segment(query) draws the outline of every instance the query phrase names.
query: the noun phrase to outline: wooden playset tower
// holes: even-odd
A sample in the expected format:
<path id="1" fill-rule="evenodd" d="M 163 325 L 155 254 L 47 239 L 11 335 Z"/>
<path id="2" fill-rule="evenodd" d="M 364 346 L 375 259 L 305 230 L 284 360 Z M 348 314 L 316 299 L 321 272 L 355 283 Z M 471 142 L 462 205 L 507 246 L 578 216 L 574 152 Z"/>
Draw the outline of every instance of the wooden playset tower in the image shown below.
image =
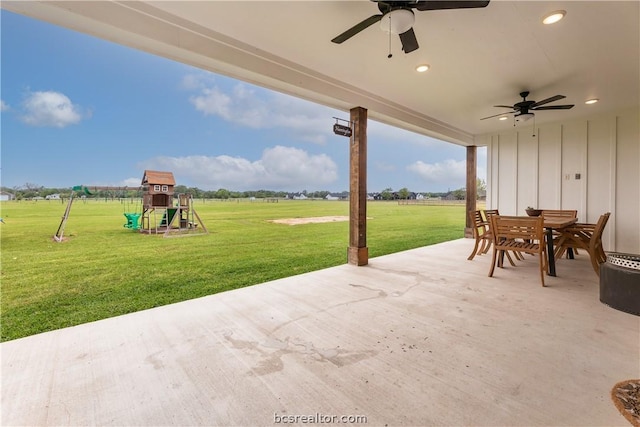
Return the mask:
<path id="1" fill-rule="evenodd" d="M 175 180 L 172 172 L 145 170 L 141 183 L 143 192 L 142 209 L 142 221 L 140 231 L 144 233 L 162 234 L 166 237 L 207 233 L 207 230 L 193 207 L 191 194 L 179 194 L 176 202 L 174 195 Z"/>

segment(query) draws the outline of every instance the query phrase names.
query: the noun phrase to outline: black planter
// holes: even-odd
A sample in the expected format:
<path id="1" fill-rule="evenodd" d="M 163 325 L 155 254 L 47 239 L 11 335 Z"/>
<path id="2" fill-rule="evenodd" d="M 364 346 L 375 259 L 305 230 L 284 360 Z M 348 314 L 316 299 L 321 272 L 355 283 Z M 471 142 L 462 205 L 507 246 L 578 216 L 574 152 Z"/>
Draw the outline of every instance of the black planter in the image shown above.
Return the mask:
<path id="1" fill-rule="evenodd" d="M 605 304 L 615 309 L 634 315 L 640 316 L 640 255 L 613 253 L 607 255 L 607 261 L 600 266 L 600 301 Z"/>

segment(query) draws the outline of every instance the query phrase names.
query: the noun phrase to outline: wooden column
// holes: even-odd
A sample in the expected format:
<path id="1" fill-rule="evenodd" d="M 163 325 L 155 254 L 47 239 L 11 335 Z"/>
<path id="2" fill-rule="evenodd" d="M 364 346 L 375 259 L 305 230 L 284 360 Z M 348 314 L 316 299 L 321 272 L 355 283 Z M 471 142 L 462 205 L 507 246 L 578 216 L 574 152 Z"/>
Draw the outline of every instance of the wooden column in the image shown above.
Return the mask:
<path id="1" fill-rule="evenodd" d="M 477 146 L 467 146 L 466 157 L 466 205 L 465 216 L 466 220 L 465 237 L 473 237 L 473 233 L 471 221 L 469 217 L 468 212 L 472 210 L 476 210 L 477 192 Z"/>
<path id="2" fill-rule="evenodd" d="M 350 118 L 353 131 L 350 141 L 350 208 L 349 231 L 348 263 L 359 266 L 368 265 L 368 249 L 366 245 L 366 209 L 367 199 L 366 182 L 367 176 L 366 172 L 367 160 L 367 110 L 361 107 L 357 107 L 350 110 Z"/>

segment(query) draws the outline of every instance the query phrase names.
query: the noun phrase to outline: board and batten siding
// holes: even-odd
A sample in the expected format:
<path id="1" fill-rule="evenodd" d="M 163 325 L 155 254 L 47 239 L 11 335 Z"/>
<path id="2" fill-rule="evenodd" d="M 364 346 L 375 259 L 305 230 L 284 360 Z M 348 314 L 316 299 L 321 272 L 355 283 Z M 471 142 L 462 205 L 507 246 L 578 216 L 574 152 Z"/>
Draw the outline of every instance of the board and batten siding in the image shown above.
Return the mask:
<path id="1" fill-rule="evenodd" d="M 577 209 L 579 222 L 596 223 L 601 213 L 612 212 L 603 236 L 605 250 L 638 254 L 640 250 L 640 109 L 634 109 L 577 120 L 539 125 L 534 131 L 533 124 L 528 122 L 504 132 L 479 136 L 477 140 L 478 145 L 487 145 L 487 208 L 499 209 L 504 215 L 524 215 L 528 206 L 544 209 Z"/>

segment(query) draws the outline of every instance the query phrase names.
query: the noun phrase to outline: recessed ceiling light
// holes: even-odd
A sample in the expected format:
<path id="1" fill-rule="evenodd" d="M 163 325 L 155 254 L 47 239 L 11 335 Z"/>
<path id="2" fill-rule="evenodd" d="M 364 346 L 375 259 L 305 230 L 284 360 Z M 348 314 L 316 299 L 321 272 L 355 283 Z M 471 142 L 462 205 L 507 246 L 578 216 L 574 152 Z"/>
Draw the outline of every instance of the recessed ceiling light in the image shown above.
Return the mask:
<path id="1" fill-rule="evenodd" d="M 506 116 L 503 116 L 499 117 L 499 120 L 506 120 L 509 118 Z"/>
<path id="2" fill-rule="evenodd" d="M 594 99 L 590 99 L 586 101 L 585 100 L 585 104 L 589 104 L 588 105 L 597 103 L 600 100 L 596 98 L 592 98 Z"/>
<path id="3" fill-rule="evenodd" d="M 563 19 L 566 14 L 566 11 L 562 10 L 558 10 L 545 15 L 546 16 L 542 19 L 543 24 L 547 24 L 547 25 L 555 23 Z"/>
<path id="4" fill-rule="evenodd" d="M 430 66 L 427 64 L 421 64 L 416 67 L 416 71 L 421 73 L 426 71 L 429 70 Z"/>

